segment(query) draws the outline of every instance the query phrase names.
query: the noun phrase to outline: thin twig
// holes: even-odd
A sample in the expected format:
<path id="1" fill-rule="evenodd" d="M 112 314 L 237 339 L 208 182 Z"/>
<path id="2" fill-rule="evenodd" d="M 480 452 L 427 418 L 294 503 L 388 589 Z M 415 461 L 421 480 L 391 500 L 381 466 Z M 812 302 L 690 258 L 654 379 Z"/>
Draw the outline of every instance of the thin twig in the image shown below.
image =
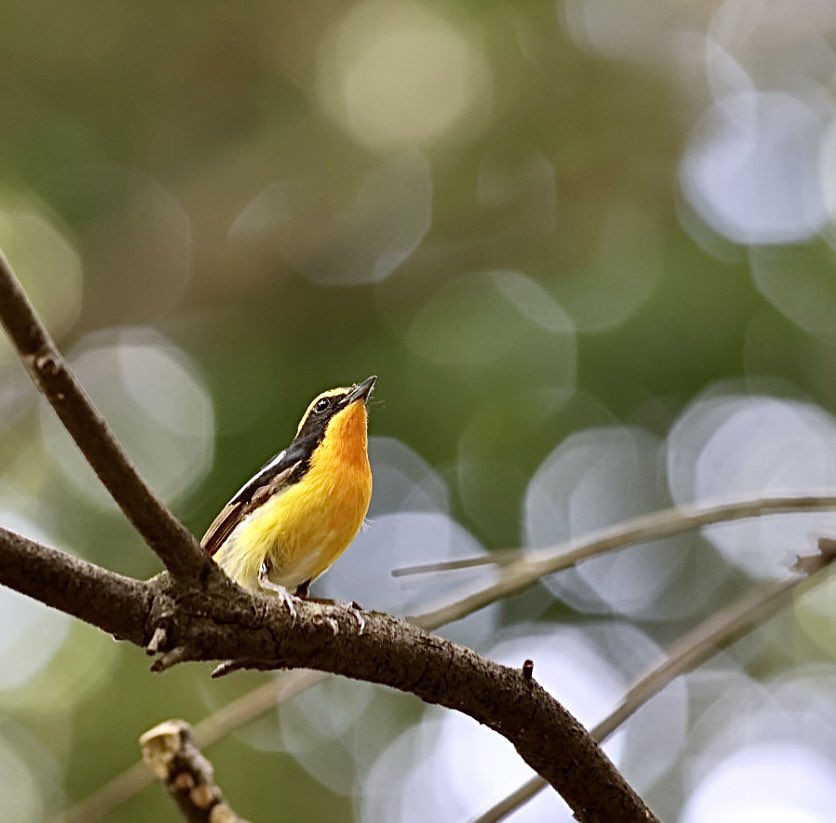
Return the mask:
<path id="1" fill-rule="evenodd" d="M 500 561 L 509 564 L 502 569 L 500 579 L 474 592 L 470 587 L 466 595 L 445 600 L 443 605 L 425 612 L 416 618 L 424 626 L 458 620 L 496 601 L 522 592 L 543 577 L 571 567 L 589 558 L 634 544 L 656 540 L 707 525 L 773 514 L 836 509 L 836 494 L 765 497 L 718 503 L 693 505 L 667 509 L 631 519 L 583 537 L 567 541 L 546 549 L 527 551 L 505 550 Z M 491 556 L 452 561 L 398 570 L 401 575 L 419 569 L 424 571 L 447 570 L 467 564 L 471 566 L 491 564 Z"/>
<path id="2" fill-rule="evenodd" d="M 540 563 L 554 563 L 545 574 L 560 571 L 598 554 L 643 542 L 648 542 L 682 533 L 698 527 L 777 514 L 800 513 L 836 509 L 836 495 L 811 493 L 803 495 L 786 495 L 728 500 L 671 507 L 635 517 L 583 536 L 540 549 L 507 548 L 472 557 L 410 565 L 394 569 L 391 576 L 401 577 L 475 568 L 491 565 L 502 567 Z"/>
<path id="3" fill-rule="evenodd" d="M 0 251 L 0 320 L 32 379 L 49 402 L 97 475 L 131 523 L 174 576 L 186 580 L 193 580 L 212 567 L 194 538 L 139 475 L 135 466 L 68 366 L 36 314 L 5 258 Z"/>
<path id="4" fill-rule="evenodd" d="M 305 670 L 277 674 L 267 683 L 234 700 L 203 720 L 195 726 L 195 735 L 200 747 L 208 747 L 220 741 L 229 733 L 282 703 L 295 697 L 315 685 L 327 679 L 329 675 L 322 672 Z"/>
<path id="5" fill-rule="evenodd" d="M 639 709 L 678 676 L 693 669 L 750 630 L 783 609 L 790 599 L 814 585 L 821 583 L 833 558 L 823 553 L 810 558 L 814 560 L 824 559 L 826 565 L 819 565 L 816 571 L 808 577 L 799 577 L 773 584 L 747 594 L 728 606 L 713 614 L 677 641 L 658 665 L 649 671 L 630 688 L 616 708 L 590 731 L 596 741 L 602 742 Z M 475 819 L 471 823 L 499 823 L 548 786 L 539 776 L 535 776 Z"/>

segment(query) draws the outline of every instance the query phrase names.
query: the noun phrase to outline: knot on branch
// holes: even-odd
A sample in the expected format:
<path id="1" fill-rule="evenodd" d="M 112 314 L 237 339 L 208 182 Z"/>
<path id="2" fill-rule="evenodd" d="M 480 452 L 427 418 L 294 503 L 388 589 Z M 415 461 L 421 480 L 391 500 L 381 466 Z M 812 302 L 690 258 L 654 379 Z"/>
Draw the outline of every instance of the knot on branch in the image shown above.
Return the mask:
<path id="1" fill-rule="evenodd" d="M 59 371 L 59 363 L 55 353 L 50 345 L 43 345 L 31 358 L 32 367 L 37 374 L 49 377 L 54 377 Z"/>

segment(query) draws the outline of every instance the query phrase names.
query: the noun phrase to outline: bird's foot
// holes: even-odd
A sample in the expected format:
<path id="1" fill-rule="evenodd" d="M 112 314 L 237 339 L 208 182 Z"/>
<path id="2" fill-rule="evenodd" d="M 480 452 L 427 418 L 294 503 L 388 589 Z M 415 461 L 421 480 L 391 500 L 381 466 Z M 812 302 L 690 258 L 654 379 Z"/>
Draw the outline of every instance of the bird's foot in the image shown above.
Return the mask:
<path id="1" fill-rule="evenodd" d="M 258 579 L 259 584 L 263 590 L 268 591 L 276 595 L 287 610 L 292 620 L 292 624 L 295 624 L 297 619 L 296 602 L 297 598 L 284 587 L 276 583 L 269 579 L 270 566 L 269 561 L 264 560 L 259 568 Z"/>
<path id="2" fill-rule="evenodd" d="M 364 613 L 360 606 L 355 602 L 353 601 L 347 605 L 350 611 L 358 623 L 359 634 L 362 635 L 365 630 L 366 622 Z"/>
<path id="3" fill-rule="evenodd" d="M 360 635 L 364 634 L 366 623 L 365 614 L 361 606 L 354 601 L 350 602 L 331 599 L 327 598 L 307 597 L 306 599 L 311 602 L 326 605 L 338 606 L 348 610 L 357 622 Z"/>

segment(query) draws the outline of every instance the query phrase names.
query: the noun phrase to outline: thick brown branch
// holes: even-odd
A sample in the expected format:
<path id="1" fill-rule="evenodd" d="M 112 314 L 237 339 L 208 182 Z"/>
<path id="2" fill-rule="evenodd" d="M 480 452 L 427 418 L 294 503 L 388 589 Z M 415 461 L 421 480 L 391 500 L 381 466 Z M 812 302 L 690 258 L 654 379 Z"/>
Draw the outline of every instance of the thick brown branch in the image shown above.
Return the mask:
<path id="1" fill-rule="evenodd" d="M 755 625 L 760 625 L 786 606 L 788 599 L 823 581 L 823 568 L 834 561 L 834 540 L 820 537 L 818 554 L 799 558 L 795 568 L 810 575 L 788 580 L 747 595 L 740 600 L 711 616 L 676 642 L 664 660 L 631 688 L 617 708 L 590 732 L 599 743 L 635 711 L 679 674 L 694 669 L 715 651 Z M 208 716 L 195 727 L 195 735 L 200 745 L 206 747 L 319 682 L 327 675 L 320 672 L 296 671 L 274 679 L 245 694 Z M 138 762 L 103 786 L 67 816 L 67 823 L 91 823 L 109 813 L 150 784 L 148 772 Z M 493 823 L 504 818 L 548 785 L 541 777 L 536 776 L 478 818 L 479 823 Z"/>
<path id="2" fill-rule="evenodd" d="M 520 670 L 507 668 L 401 620 L 380 613 L 367 613 L 362 631 L 351 609 L 311 602 L 300 603 L 296 622 L 275 600 L 249 594 L 223 578 L 210 577 L 206 589 L 189 588 L 165 574 L 145 583 L 132 581 L 7 532 L 0 532 L 0 582 L 145 647 L 153 640 L 159 660 L 243 660 L 258 668 L 312 668 L 385 685 L 415 694 L 423 700 L 462 711 L 507 737 L 526 761 L 563 796 L 580 820 L 594 823 L 656 820 L 583 728 L 555 699 Z"/>
<path id="3" fill-rule="evenodd" d="M 150 611 L 152 600 L 147 584 L 115 574 L 88 562 L 43 545 L 0 527 L 0 583 L 95 626 L 117 637 L 144 645 L 144 625 Z"/>
<path id="4" fill-rule="evenodd" d="M 693 669 L 756 625 L 760 625 L 787 605 L 790 600 L 823 580 L 836 558 L 836 540 L 822 536 L 818 541 L 818 553 L 798 556 L 795 569 L 807 575 L 775 583 L 747 594 L 728 606 L 713 614 L 677 641 L 663 660 L 635 683 L 614 710 L 590 731 L 595 741 L 602 742 L 641 707 L 680 674 Z M 548 785 L 541 777 L 535 776 L 477 818 L 471 823 L 498 823 L 514 812 Z"/>
<path id="5" fill-rule="evenodd" d="M 576 720 L 534 680 L 526 678 L 521 670 L 505 667 L 480 657 L 474 652 L 427 633 L 405 621 L 376 613 L 367 614 L 362 631 L 350 609 L 313 603 L 302 603 L 295 625 L 284 609 L 264 597 L 228 599 L 207 618 L 211 604 L 198 595 L 192 603 L 181 602 L 181 612 L 168 623 L 168 642 L 185 659 L 209 659 L 227 656 L 261 669 L 306 667 L 327 671 L 413 693 L 425 701 L 462 711 L 508 738 L 527 762 L 559 791 L 581 821 L 652 821 L 656 819 Z"/>
<path id="6" fill-rule="evenodd" d="M 174 516 L 139 475 L 136 468 L 65 362 L 48 333 L 39 320 L 4 257 L 0 251 L 0 319 L 32 379 L 47 399 L 106 488 L 133 525 L 174 576 L 186 579 L 195 579 L 207 568 L 211 568 L 193 536 Z"/>
<path id="7" fill-rule="evenodd" d="M 141 736 L 140 741 L 144 761 L 152 772 L 166 787 L 178 806 L 184 818 L 191 823 L 244 823 L 224 800 L 221 791 L 215 782 L 212 765 L 196 746 L 191 726 L 181 720 L 169 720 L 158 725 Z"/>
<path id="8" fill-rule="evenodd" d="M 803 562 L 815 567 L 814 575 L 782 581 L 749 593 L 725 608 L 713 614 L 677 641 L 662 661 L 648 672 L 631 687 L 616 708 L 589 732 L 597 742 L 602 742 L 618 728 L 641 707 L 679 675 L 693 669 L 756 625 L 760 625 L 779 610 L 802 591 L 820 581 L 816 575 L 826 569 L 834 557 L 823 549 L 820 554 L 802 558 Z M 540 777 L 536 775 L 471 822 L 474 823 L 499 823 L 549 785 Z"/>

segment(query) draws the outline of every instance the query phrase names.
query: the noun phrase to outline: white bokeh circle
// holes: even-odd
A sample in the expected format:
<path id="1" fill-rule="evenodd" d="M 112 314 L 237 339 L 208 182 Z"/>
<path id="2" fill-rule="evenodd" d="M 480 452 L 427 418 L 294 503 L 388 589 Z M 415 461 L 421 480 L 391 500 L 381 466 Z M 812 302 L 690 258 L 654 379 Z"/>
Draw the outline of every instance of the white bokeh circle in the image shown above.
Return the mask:
<path id="1" fill-rule="evenodd" d="M 668 436 L 667 466 L 671 493 L 676 504 L 781 495 L 827 489 L 836 486 L 836 420 L 820 408 L 806 402 L 763 395 L 725 394 L 720 386 L 696 399 L 679 418 Z M 795 554 L 808 546 L 810 533 L 832 533 L 836 525 L 836 515 L 816 512 L 769 516 L 704 528 L 703 532 L 729 562 L 757 577 L 777 578 L 785 576 Z"/>

